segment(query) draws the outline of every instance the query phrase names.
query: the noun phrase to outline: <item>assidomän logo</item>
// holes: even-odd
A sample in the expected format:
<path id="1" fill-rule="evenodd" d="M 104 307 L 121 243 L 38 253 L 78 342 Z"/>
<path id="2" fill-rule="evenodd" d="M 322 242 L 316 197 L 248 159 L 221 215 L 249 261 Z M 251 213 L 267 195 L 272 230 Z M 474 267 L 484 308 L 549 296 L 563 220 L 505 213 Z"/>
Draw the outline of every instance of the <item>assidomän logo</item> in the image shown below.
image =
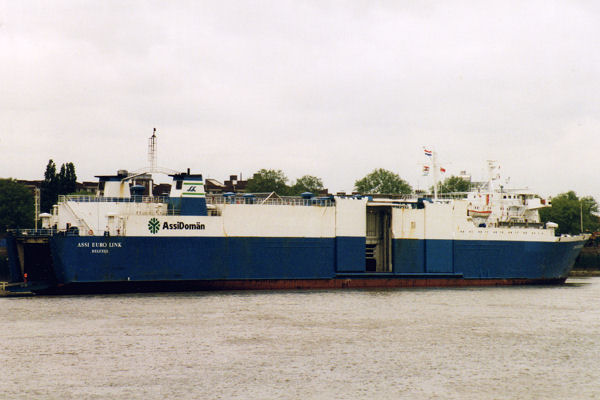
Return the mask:
<path id="1" fill-rule="evenodd" d="M 159 231 L 160 227 L 160 223 L 158 219 L 155 218 L 151 218 L 148 223 L 148 227 L 149 231 L 153 234 L 155 234 Z"/>

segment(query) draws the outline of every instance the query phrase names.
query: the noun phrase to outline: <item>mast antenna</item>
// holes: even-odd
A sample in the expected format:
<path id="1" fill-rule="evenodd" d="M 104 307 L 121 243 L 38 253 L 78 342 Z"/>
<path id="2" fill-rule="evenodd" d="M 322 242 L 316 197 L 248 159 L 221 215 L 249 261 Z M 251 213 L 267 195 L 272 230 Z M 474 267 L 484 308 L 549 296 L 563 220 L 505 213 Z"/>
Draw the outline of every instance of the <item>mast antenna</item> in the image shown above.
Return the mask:
<path id="1" fill-rule="evenodd" d="M 153 135 L 149 138 L 148 153 L 148 161 L 150 165 L 149 165 L 153 173 L 156 169 L 157 165 L 157 160 L 156 162 L 157 157 L 156 128 L 154 128 L 153 131 Z"/>

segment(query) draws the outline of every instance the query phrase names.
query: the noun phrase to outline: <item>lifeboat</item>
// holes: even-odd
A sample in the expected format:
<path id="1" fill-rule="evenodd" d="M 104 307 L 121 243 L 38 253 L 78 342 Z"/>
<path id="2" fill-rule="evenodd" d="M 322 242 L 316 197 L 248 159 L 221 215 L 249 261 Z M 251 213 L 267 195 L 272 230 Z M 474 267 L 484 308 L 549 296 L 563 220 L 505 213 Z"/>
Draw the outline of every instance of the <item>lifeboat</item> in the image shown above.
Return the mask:
<path id="1" fill-rule="evenodd" d="M 486 218 L 490 216 L 492 212 L 491 210 L 481 210 L 469 209 L 468 211 L 468 215 L 472 217 L 482 218 Z"/>

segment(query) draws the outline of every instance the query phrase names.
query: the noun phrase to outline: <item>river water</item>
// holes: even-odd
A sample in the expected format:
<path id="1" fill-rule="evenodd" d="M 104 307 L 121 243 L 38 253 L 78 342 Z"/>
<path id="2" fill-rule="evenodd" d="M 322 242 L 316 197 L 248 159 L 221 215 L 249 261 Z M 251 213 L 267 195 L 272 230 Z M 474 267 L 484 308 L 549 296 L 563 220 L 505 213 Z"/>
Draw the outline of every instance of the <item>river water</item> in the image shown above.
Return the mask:
<path id="1" fill-rule="evenodd" d="M 253 292 L 221 292 L 10 298 L 0 298 L 0 399 L 464 399 L 600 399 L 600 278 L 570 279 L 564 286 L 544 287 Z"/>

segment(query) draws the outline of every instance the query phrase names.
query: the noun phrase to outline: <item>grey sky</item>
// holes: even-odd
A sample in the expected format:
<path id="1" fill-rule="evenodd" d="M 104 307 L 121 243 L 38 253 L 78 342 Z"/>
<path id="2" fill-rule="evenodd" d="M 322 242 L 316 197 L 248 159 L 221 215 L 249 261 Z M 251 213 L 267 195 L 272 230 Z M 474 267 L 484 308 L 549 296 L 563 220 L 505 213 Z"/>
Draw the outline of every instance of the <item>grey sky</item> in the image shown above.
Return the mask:
<path id="1" fill-rule="evenodd" d="M 487 159 L 497 159 L 515 186 L 528 186 L 548 196 L 569 190 L 600 199 L 597 157 L 600 141 L 600 3 L 592 1 L 460 1 L 448 2 L 378 1 L 264 1 L 260 2 L 148 1 L 63 1 L 0 1 L 0 176 L 41 180 L 48 158 L 59 164 L 74 161 L 80 179 L 91 180 L 95 174 L 110 174 L 121 168 L 133 170 L 146 164 L 147 140 L 156 126 L 159 138 L 159 164 L 174 169 L 188 168 L 220 180 L 240 171 L 247 176 L 261 168 L 281 168 L 292 181 L 305 174 L 320 176 L 331 191 L 352 190 L 354 181 L 379 166 L 397 172 L 414 187 L 425 187 L 431 184 L 419 175 L 423 144 L 436 148 L 450 175 L 465 169 L 481 179 Z"/>

